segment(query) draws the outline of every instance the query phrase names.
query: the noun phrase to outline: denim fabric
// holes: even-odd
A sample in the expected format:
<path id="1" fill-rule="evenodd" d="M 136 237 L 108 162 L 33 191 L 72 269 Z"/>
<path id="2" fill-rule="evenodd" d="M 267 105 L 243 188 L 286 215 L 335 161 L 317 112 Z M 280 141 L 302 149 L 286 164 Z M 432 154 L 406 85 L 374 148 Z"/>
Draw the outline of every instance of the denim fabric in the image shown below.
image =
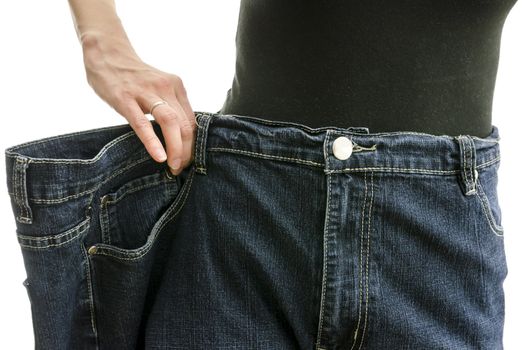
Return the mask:
<path id="1" fill-rule="evenodd" d="M 372 349 L 502 349 L 504 314 L 503 284 L 507 271 L 497 185 L 500 160 L 498 129 L 495 125 L 486 139 L 470 135 L 435 135 L 411 131 L 370 133 L 367 126 L 311 128 L 298 123 L 231 114 L 195 112 L 198 127 L 192 163 L 176 176 L 171 176 L 166 164 L 154 162 L 129 124 L 80 131 L 25 143 L 5 149 L 8 189 L 27 276 L 24 282 L 30 300 L 36 349 Z M 158 137 L 164 142 L 159 124 L 152 122 Z"/>

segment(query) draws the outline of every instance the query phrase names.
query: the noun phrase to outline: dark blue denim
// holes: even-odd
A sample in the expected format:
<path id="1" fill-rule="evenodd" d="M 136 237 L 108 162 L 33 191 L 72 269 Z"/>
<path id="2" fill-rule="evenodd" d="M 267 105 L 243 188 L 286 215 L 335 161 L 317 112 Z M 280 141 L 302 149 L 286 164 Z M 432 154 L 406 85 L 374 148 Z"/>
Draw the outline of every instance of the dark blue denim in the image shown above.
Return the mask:
<path id="1" fill-rule="evenodd" d="M 367 126 L 313 128 L 288 121 L 273 121 L 250 116 L 195 112 L 198 127 L 192 163 L 176 176 L 171 176 L 166 163 L 154 162 L 129 124 L 64 134 L 6 148 L 7 183 L 27 277 L 24 282 L 31 304 L 36 349 L 351 349 L 502 349 L 504 314 L 503 284 L 507 270 L 497 186 L 500 158 L 498 129 L 495 125 L 486 139 L 470 135 L 434 135 L 411 131 L 370 133 Z M 152 120 L 156 132 L 164 144 L 160 126 Z"/>

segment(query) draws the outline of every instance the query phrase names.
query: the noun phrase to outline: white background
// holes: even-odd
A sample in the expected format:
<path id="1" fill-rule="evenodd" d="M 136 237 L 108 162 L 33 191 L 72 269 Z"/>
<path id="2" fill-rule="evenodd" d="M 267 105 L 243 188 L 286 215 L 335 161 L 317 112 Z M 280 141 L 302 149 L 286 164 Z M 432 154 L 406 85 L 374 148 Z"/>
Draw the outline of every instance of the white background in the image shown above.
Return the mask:
<path id="1" fill-rule="evenodd" d="M 0 182 L 4 187 L 0 199 L 0 271 L 1 281 L 0 315 L 1 349 L 33 349 L 33 340 L 30 306 L 22 281 L 26 278 L 21 252 L 15 234 L 15 223 L 6 189 L 4 149 L 15 144 L 64 133 L 125 123 L 127 121 L 96 95 L 86 81 L 81 48 L 76 36 L 67 1 L 3 1 L 0 6 L 0 93 L 2 113 L 0 132 L 0 145 L 2 160 L 0 164 Z M 145 1 L 117 0 L 117 10 L 135 50 L 144 61 L 164 71 L 176 74 L 182 78 L 193 110 L 215 112 L 220 109 L 233 77 L 235 64 L 235 36 L 239 5 L 238 0 L 166 1 L 155 0 Z M 504 286 L 506 294 L 506 319 L 504 341 L 505 349 L 527 349 L 526 332 L 528 305 L 526 277 L 528 239 L 525 220 L 527 213 L 526 167 L 528 94 L 527 83 L 528 42 L 524 33 L 528 33 L 528 2 L 519 0 L 510 12 L 503 29 L 500 60 L 493 107 L 493 123 L 499 127 L 501 138 L 501 164 L 499 172 L 499 199 L 502 210 L 509 273 Z"/>

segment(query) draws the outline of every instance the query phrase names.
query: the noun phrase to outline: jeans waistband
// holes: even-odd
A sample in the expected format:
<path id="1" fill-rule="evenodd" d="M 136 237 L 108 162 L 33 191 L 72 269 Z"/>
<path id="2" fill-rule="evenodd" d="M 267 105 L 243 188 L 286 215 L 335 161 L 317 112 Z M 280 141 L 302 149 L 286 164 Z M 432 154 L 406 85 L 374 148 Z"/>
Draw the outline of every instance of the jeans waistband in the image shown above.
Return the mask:
<path id="1" fill-rule="evenodd" d="M 493 125 L 490 134 L 484 138 L 472 135 L 439 135 L 410 131 L 401 131 L 370 133 L 367 126 L 354 126 L 347 128 L 329 126 L 314 128 L 298 123 L 286 121 L 274 121 L 252 116 L 203 112 L 195 112 L 200 137 L 196 149 L 195 161 L 198 172 L 206 174 L 206 152 L 229 152 L 319 167 L 324 170 L 325 174 L 368 171 L 385 172 L 397 172 L 439 175 L 448 175 L 461 174 L 467 194 L 475 194 L 478 170 L 492 165 L 500 161 L 499 136 L 498 126 Z M 334 156 L 334 141 L 341 137 L 349 140 L 341 139 L 352 153 L 345 159 Z"/>
<path id="2" fill-rule="evenodd" d="M 6 176 L 8 191 L 14 203 L 15 217 L 19 223 L 32 224 L 33 220 L 32 205 L 52 205 L 76 199 L 82 196 L 89 195 L 98 189 L 104 181 L 124 173 L 149 161 L 155 162 L 129 123 L 75 132 L 40 139 L 16 145 L 5 149 L 6 168 Z M 154 131 L 165 147 L 161 126 L 155 121 L 151 120 Z M 167 167 L 166 162 L 159 167 Z"/>
<path id="3" fill-rule="evenodd" d="M 475 194 L 477 171 L 500 161 L 498 128 L 494 125 L 490 134 L 484 138 L 468 135 L 434 135 L 417 132 L 393 132 L 369 133 L 368 127 L 356 126 L 347 128 L 329 127 L 312 128 L 298 123 L 283 121 L 273 121 L 255 117 L 195 111 L 197 129 L 193 163 L 198 173 L 206 174 L 206 152 L 230 152 L 280 161 L 293 162 L 309 166 L 320 167 L 326 174 L 362 171 L 405 172 L 439 175 L 462 174 L 467 194 Z M 32 224 L 31 203 L 47 205 L 66 201 L 95 192 L 104 180 L 127 171 L 148 161 L 155 162 L 128 123 L 49 137 L 9 147 L 5 151 L 8 192 L 16 204 L 18 222 Z M 334 141 L 341 136 L 347 138 L 352 151 L 351 155 L 345 159 L 335 158 L 333 150 Z M 160 125 L 151 120 L 155 132 L 165 147 L 164 140 Z"/>

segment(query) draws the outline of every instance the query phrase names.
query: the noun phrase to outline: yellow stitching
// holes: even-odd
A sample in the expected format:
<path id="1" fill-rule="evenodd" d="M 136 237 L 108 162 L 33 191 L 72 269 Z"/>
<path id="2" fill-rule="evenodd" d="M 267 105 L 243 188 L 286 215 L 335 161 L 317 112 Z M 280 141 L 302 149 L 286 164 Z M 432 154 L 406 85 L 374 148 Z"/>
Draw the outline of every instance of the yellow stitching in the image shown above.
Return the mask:
<path id="1" fill-rule="evenodd" d="M 297 162 L 304 163 L 321 167 L 324 167 L 325 164 L 297 158 L 286 157 L 280 156 L 271 155 L 260 153 L 254 152 L 235 149 L 216 147 L 212 147 L 207 150 L 210 151 L 216 151 L 225 152 L 238 153 L 257 156 L 257 157 L 261 157 L 270 159 L 274 159 L 289 160 Z"/>
<path id="2" fill-rule="evenodd" d="M 154 232 L 148 236 L 147 241 L 144 246 L 133 250 L 135 252 L 126 251 L 122 248 L 106 246 L 98 246 L 96 255 L 106 255 L 120 260 L 131 261 L 139 259 L 149 252 L 151 248 L 154 244 L 157 237 L 161 232 L 166 224 L 179 213 L 186 201 L 191 188 L 195 172 L 191 171 L 189 175 L 190 177 L 188 184 L 185 189 L 184 195 L 182 194 L 177 196 L 175 200 L 167 210 L 167 212 L 174 211 L 169 215 L 162 219 L 159 224 L 160 227 Z M 171 208 L 175 204 L 176 209 Z M 183 199 L 179 199 L 183 197 Z"/>
<path id="3" fill-rule="evenodd" d="M 489 202 L 487 198 L 487 196 L 482 196 L 477 190 L 477 195 L 484 210 L 485 215 L 489 225 L 492 230 L 497 236 L 502 237 L 504 236 L 503 232 L 504 228 L 496 223 L 494 218 L 491 214 L 491 209 L 489 206 Z M 478 185 L 479 189 L 484 193 L 483 187 L 479 184 Z"/>
<path id="4" fill-rule="evenodd" d="M 362 296 L 363 286 L 362 288 L 363 270 L 363 265 L 362 261 L 363 253 L 364 221 L 365 211 L 365 207 L 367 200 L 367 188 L 366 171 L 364 174 L 364 185 L 365 183 L 364 199 L 362 211 L 361 224 L 361 229 L 360 258 L 360 262 L 359 267 L 360 265 L 359 290 L 360 291 L 359 298 L 359 305 L 358 320 L 354 334 L 354 341 L 351 348 L 352 349 L 354 348 L 356 341 L 360 323 L 361 323 Z"/>
<path id="5" fill-rule="evenodd" d="M 103 182 L 99 183 L 99 185 L 88 190 L 72 195 L 64 197 L 52 199 L 31 199 L 32 202 L 39 203 L 60 203 L 68 200 L 74 198 L 80 197 L 87 194 L 97 191 L 102 185 L 114 177 L 131 168 L 150 159 L 150 156 L 146 156 L 133 163 L 131 163 L 125 167 L 118 170 L 112 173 L 109 177 L 105 178 Z"/>
<path id="6" fill-rule="evenodd" d="M 335 170 L 326 170 L 326 174 L 337 173 L 350 170 L 353 171 L 359 171 L 364 170 L 368 171 L 372 170 L 381 171 L 406 171 L 422 173 L 441 174 L 449 175 L 458 173 L 459 169 L 447 170 L 442 170 L 418 168 L 407 168 L 385 167 L 359 167 L 355 168 L 346 168 Z M 209 151 L 214 151 L 236 153 L 246 154 L 269 159 L 275 159 L 286 160 L 320 167 L 324 167 L 325 163 L 319 163 L 304 159 L 271 155 L 235 149 L 216 147 L 208 148 Z M 480 168 L 485 167 L 500 160 L 500 156 L 480 164 L 476 167 Z"/>
<path id="7" fill-rule="evenodd" d="M 105 145 L 98 152 L 93 158 L 89 159 L 65 159 L 43 158 L 36 158 L 30 157 L 33 163 L 46 164 L 89 164 L 94 163 L 100 159 L 108 150 L 109 148 L 122 141 L 134 135 L 135 133 L 133 130 L 114 139 Z"/>
<path id="8" fill-rule="evenodd" d="M 208 130 L 208 126 L 210 121 L 210 117 L 205 117 L 205 124 L 204 124 L 200 134 L 200 151 L 199 149 L 200 155 L 200 164 L 204 170 L 204 172 L 206 168 L 205 161 L 205 153 L 206 151 L 204 143 L 205 142 L 206 134 Z"/>
<path id="9" fill-rule="evenodd" d="M 114 129 L 123 128 L 124 126 L 128 126 L 128 124 L 123 124 L 119 125 L 93 129 L 82 131 L 74 132 L 62 135 L 55 136 L 33 141 L 29 141 L 9 148 L 5 152 L 11 154 L 18 152 L 10 152 L 16 150 L 26 146 L 35 145 L 46 142 L 59 140 L 63 138 L 66 138 L 79 135 L 87 135 L 92 133 Z M 131 132 L 126 132 L 129 133 Z M 7 156 L 10 157 L 12 156 Z"/>
<path id="10" fill-rule="evenodd" d="M 82 240 L 80 244 L 81 251 L 84 256 L 86 262 L 85 267 L 85 272 L 87 280 L 89 298 L 90 302 L 90 314 L 92 329 L 94 336 L 96 345 L 98 341 L 98 337 L 95 316 L 95 312 L 93 298 L 93 291 L 91 278 L 90 267 L 90 260 L 87 253 Z"/>
<path id="11" fill-rule="evenodd" d="M 373 181 L 373 172 L 371 172 L 371 191 L 370 204 L 368 220 L 367 239 L 367 248 L 366 271 L 366 302 L 365 317 L 365 321 L 360 344 L 357 350 L 361 349 L 363 343 L 366 327 L 367 329 L 368 311 L 369 289 L 369 257 L 370 235 L 370 226 L 372 210 L 373 196 L 373 188 L 374 190 Z"/>
<path id="12" fill-rule="evenodd" d="M 171 182 L 166 180 L 162 177 L 160 180 L 158 172 L 153 174 L 149 174 L 144 177 L 152 177 L 157 178 L 153 181 L 151 181 L 141 185 L 129 188 L 124 192 L 120 194 L 120 196 L 114 199 L 107 201 L 107 203 L 115 203 L 120 201 L 121 199 L 130 194 L 150 187 L 158 186 L 161 184 L 166 184 Z M 144 179 L 142 178 L 138 178 L 130 181 L 134 181 L 140 179 Z M 126 184 L 122 185 L 125 186 Z M 152 176 L 155 175 L 157 176 Z M 116 193 L 118 192 L 117 190 Z"/>
<path id="13" fill-rule="evenodd" d="M 84 220 L 79 226 L 67 231 L 67 234 L 71 234 L 72 236 L 63 242 L 51 244 L 40 246 L 24 244 L 24 243 L 20 242 L 20 246 L 25 248 L 38 249 L 43 249 L 53 247 L 58 247 L 68 243 L 75 239 L 87 229 L 91 226 L 89 225 L 90 217 L 88 219 Z M 36 237 L 33 239 L 27 238 L 27 236 L 23 236 L 19 235 L 20 239 L 24 241 L 30 241 L 25 243 L 29 243 L 32 241 L 37 241 L 54 240 L 54 236 L 48 237 L 50 238 L 44 237 Z M 66 235 L 66 233 L 59 235 L 62 237 Z"/>
<path id="14" fill-rule="evenodd" d="M 35 241 L 56 240 L 68 235 L 77 230 L 82 229 L 83 229 L 83 225 L 87 224 L 88 221 L 90 221 L 90 218 L 87 218 L 73 227 L 62 233 L 57 235 L 47 236 L 43 236 L 39 237 L 23 235 L 21 234 L 17 234 L 17 236 L 24 240 Z"/>
<path id="15" fill-rule="evenodd" d="M 327 263 L 327 234 L 329 222 L 330 203 L 332 190 L 331 176 L 328 176 L 327 179 L 328 192 L 326 200 L 325 219 L 323 234 L 323 265 L 322 288 L 320 304 L 319 326 L 316 344 L 317 347 L 320 348 L 320 343 L 322 335 L 322 331 L 324 318 L 325 305 L 324 307 L 326 292 Z M 324 144 L 325 146 L 328 139 L 328 135 L 326 135 Z M 324 147 L 323 150 L 326 159 L 326 147 Z"/>

